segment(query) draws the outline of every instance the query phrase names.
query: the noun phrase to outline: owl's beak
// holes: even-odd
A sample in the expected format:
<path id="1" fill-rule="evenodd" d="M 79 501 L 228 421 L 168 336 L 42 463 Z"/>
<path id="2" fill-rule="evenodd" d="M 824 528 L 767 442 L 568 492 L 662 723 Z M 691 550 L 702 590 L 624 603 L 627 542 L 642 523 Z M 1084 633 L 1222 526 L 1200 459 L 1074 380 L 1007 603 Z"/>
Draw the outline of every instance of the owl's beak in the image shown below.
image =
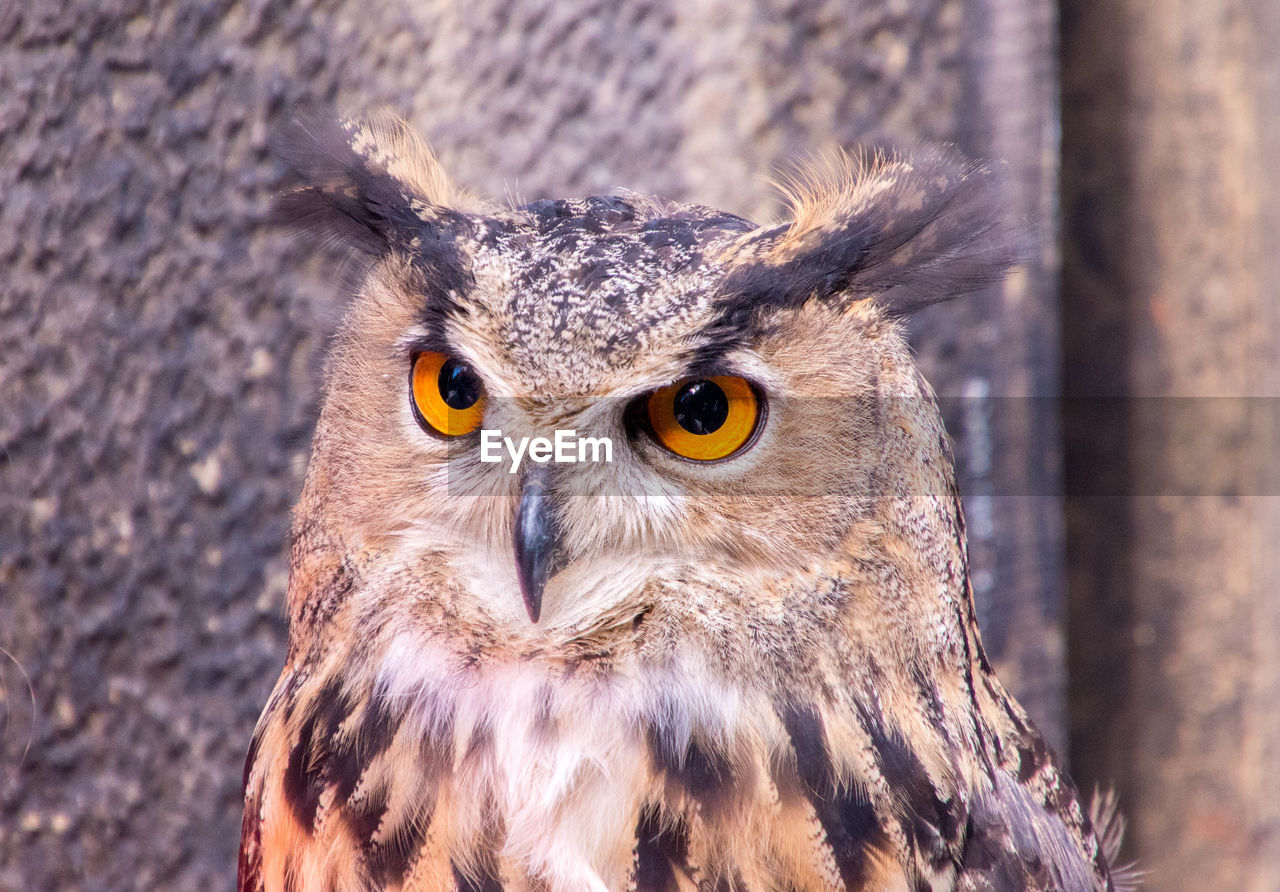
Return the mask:
<path id="1" fill-rule="evenodd" d="M 549 487 L 549 469 L 544 465 L 532 465 L 524 476 L 514 526 L 514 549 L 518 580 L 528 614 L 532 622 L 538 623 L 543 594 L 547 581 L 564 566 L 557 520 Z"/>

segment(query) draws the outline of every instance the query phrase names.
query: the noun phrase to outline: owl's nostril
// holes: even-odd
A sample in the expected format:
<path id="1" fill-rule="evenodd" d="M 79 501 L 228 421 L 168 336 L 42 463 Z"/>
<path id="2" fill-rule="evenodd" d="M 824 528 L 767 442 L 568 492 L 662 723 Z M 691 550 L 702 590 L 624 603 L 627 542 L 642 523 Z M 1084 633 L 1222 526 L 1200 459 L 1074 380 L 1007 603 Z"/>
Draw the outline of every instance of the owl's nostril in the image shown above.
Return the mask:
<path id="1" fill-rule="evenodd" d="M 563 567 L 564 561 L 554 503 L 549 488 L 549 467 L 534 464 L 526 471 L 521 484 L 521 495 L 515 518 L 513 540 L 518 581 L 528 614 L 532 622 L 537 623 L 539 619 L 543 594 L 547 581 Z"/>

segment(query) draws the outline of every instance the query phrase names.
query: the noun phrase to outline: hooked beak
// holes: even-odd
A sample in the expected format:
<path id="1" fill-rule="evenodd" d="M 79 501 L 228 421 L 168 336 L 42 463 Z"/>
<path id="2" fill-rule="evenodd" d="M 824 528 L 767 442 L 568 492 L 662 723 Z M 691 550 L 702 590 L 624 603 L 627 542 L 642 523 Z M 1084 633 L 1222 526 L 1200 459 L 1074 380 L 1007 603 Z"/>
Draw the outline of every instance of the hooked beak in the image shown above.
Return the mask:
<path id="1" fill-rule="evenodd" d="M 521 493 L 515 519 L 513 541 L 518 580 L 528 614 L 532 622 L 537 623 L 539 619 L 543 594 L 547 581 L 564 566 L 557 520 L 549 491 L 549 469 L 543 465 L 533 465 L 526 473 L 521 485 Z"/>

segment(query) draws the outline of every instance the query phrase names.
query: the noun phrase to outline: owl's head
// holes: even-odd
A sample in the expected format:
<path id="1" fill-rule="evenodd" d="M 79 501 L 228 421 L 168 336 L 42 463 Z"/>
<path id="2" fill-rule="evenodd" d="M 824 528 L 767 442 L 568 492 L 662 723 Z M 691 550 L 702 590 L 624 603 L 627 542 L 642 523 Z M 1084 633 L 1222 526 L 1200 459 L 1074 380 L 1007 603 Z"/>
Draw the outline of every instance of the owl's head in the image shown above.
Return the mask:
<path id="1" fill-rule="evenodd" d="M 993 283 L 1014 260 L 989 171 L 938 152 L 913 158 L 840 156 L 803 172 L 786 187 L 791 219 L 764 227 L 724 212 L 629 193 L 504 207 L 480 202 L 453 187 L 420 138 L 396 118 L 374 116 L 300 125 L 282 152 L 303 183 L 282 200 L 281 210 L 297 227 L 353 248 L 370 259 L 362 287 L 337 336 L 327 371 L 325 399 L 296 526 L 295 574 L 330 572 L 337 561 L 351 574 L 421 581 L 436 601 L 436 616 L 480 616 L 518 636 L 575 635 L 602 623 L 626 624 L 662 592 L 686 584 L 762 586 L 853 555 L 862 540 L 884 533 L 886 500 L 951 496 L 951 460 L 938 413 L 904 342 L 899 320 L 917 308 Z M 301 582 L 290 596 L 293 613 L 306 609 Z"/>

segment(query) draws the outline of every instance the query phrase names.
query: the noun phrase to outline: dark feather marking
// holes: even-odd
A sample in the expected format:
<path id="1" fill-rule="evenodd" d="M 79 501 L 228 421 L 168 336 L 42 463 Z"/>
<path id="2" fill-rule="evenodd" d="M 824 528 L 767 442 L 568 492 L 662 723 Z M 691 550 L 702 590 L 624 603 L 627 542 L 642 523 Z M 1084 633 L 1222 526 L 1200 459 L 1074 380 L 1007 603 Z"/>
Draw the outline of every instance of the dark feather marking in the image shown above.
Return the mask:
<path id="1" fill-rule="evenodd" d="M 363 790 L 362 795 L 354 799 L 344 798 L 345 806 L 341 812 L 351 831 L 352 838 L 363 843 L 367 849 L 373 847 L 372 838 L 378 831 L 387 811 L 390 790 L 386 786 L 378 785 Z M 427 788 L 437 781 L 452 765 L 452 738 L 451 725 L 423 735 L 419 740 L 420 765 L 429 767 Z M 428 808 L 418 819 L 425 822 L 423 830 L 427 829 L 432 814 Z M 390 746 L 394 733 L 386 739 L 386 746 Z M 382 726 L 379 719 L 374 725 Z M 375 734 L 374 739 L 379 739 L 379 735 Z"/>
<path id="2" fill-rule="evenodd" d="M 478 872 L 475 876 L 465 873 L 455 861 L 451 866 L 458 892 L 502 892 L 503 888 L 494 863 L 492 857 L 485 857 L 477 864 Z"/>
<path id="3" fill-rule="evenodd" d="M 243 769 L 241 790 L 247 790 L 252 769 L 256 762 L 261 742 L 261 727 L 253 735 L 246 756 Z"/>
<path id="4" fill-rule="evenodd" d="M 434 792 L 440 777 L 448 771 L 452 762 L 452 739 L 451 726 L 422 735 L 419 743 L 420 765 L 428 767 L 428 778 L 420 792 L 418 812 L 400 826 L 389 828 L 383 825 L 388 807 L 390 788 L 369 789 L 358 801 L 349 801 L 342 813 L 349 824 L 354 839 L 363 841 L 366 863 L 371 876 L 379 886 L 402 882 L 411 869 L 414 858 L 424 842 L 434 816 L 435 803 Z M 372 841 L 375 834 L 384 838 L 380 843 Z"/>
<path id="5" fill-rule="evenodd" d="M 366 848 L 365 861 L 370 876 L 376 887 L 381 888 L 402 884 L 417 853 L 425 841 L 432 815 L 429 807 L 414 818 L 389 831 L 384 827 L 381 832 L 382 840 Z"/>
<path id="6" fill-rule="evenodd" d="M 682 824 L 672 828 L 663 828 L 656 806 L 648 805 L 642 811 L 636 829 L 636 892 L 677 892 L 679 886 L 675 871 L 686 869 L 688 860 L 688 831 Z"/>
<path id="7" fill-rule="evenodd" d="M 493 751 L 493 729 L 492 718 L 487 715 L 479 719 L 473 729 L 462 759 L 465 764 L 473 761 L 492 757 Z"/>
<path id="8" fill-rule="evenodd" d="M 340 742 L 335 742 L 331 745 L 326 772 L 327 779 L 336 785 L 334 800 L 335 805 L 342 805 L 347 801 L 372 760 L 390 746 L 401 723 L 402 715 L 398 712 L 392 712 L 382 698 L 372 697 L 358 726 Z"/>
<path id="9" fill-rule="evenodd" d="M 823 724 L 820 715 L 814 710 L 808 707 L 792 705 L 783 711 L 782 719 L 792 744 L 795 755 L 797 771 L 808 792 L 812 793 L 824 791 L 834 785 L 833 767 L 824 740 Z"/>
<path id="10" fill-rule="evenodd" d="M 259 805 L 256 795 L 247 801 L 242 817 L 241 841 L 237 869 L 237 892 L 259 892 L 262 885 L 261 823 L 259 813 Z"/>
<path id="11" fill-rule="evenodd" d="M 1045 741 L 1037 733 L 1023 738 L 1025 742 L 1017 748 L 1019 763 L 1017 777 L 1020 783 L 1025 783 L 1041 772 L 1050 759 L 1049 749 Z"/>
<path id="12" fill-rule="evenodd" d="M 320 797 L 327 783 L 327 747 L 351 709 L 350 699 L 343 690 L 339 678 L 329 681 L 314 699 L 314 709 L 303 725 L 291 750 L 283 779 L 283 792 L 299 823 L 310 832 L 313 824 Z"/>
<path id="13" fill-rule="evenodd" d="M 310 765 L 311 751 L 310 743 L 314 728 L 314 719 L 310 719 L 302 730 L 302 737 L 291 749 L 283 780 L 283 789 L 285 797 L 301 825 L 309 831 L 312 826 L 318 803 L 320 787 L 317 781 L 318 775 Z"/>
<path id="14" fill-rule="evenodd" d="M 899 816 L 904 832 L 913 839 L 917 847 L 935 864 L 948 860 L 961 842 L 961 830 L 967 818 L 965 806 L 958 799 L 941 800 L 922 762 L 908 744 L 887 731 L 881 717 L 873 714 L 867 706 L 859 703 L 858 710 L 860 720 L 871 741 L 881 771 L 889 788 L 902 807 Z"/>
<path id="15" fill-rule="evenodd" d="M 705 745 L 696 739 L 691 739 L 682 751 L 677 751 L 659 730 L 651 726 L 648 731 L 647 742 L 656 767 L 671 781 L 681 786 L 712 812 L 721 810 L 730 804 L 740 793 L 744 784 L 751 779 L 743 776 L 723 752 Z"/>
<path id="16" fill-rule="evenodd" d="M 868 879 L 868 853 L 872 848 L 883 845 L 887 839 L 865 789 L 859 783 L 836 789 L 833 765 L 825 743 L 822 719 L 818 712 L 806 706 L 788 705 L 782 712 L 781 718 L 790 738 L 796 759 L 796 769 L 823 828 L 842 877 L 848 889 L 862 889 Z"/>
<path id="17" fill-rule="evenodd" d="M 348 800 L 341 813 L 350 830 L 353 839 L 360 842 L 366 850 L 372 847 L 372 837 L 376 834 L 389 806 L 390 790 L 384 786 L 377 789 L 367 790 L 354 801 Z"/>
<path id="18" fill-rule="evenodd" d="M 954 745 L 946 726 L 946 710 L 938 686 L 933 679 L 926 675 L 919 666 L 913 663 L 910 667 L 909 672 L 921 701 L 925 707 L 925 716 L 932 727 L 948 745 Z"/>
<path id="19" fill-rule="evenodd" d="M 453 720 L 451 714 L 446 720 L 434 726 L 419 738 L 420 760 L 419 764 L 432 767 L 431 777 L 438 778 L 451 769 L 454 751 Z"/>
<path id="20" fill-rule="evenodd" d="M 337 731 L 353 710 L 352 698 L 342 689 L 340 680 L 334 679 L 327 683 L 312 701 L 313 710 L 303 725 L 290 752 L 284 776 L 284 794 L 300 824 L 309 831 L 313 824 L 321 795 L 328 786 L 334 786 L 335 805 L 345 805 L 372 760 L 389 747 L 399 726 L 400 716 L 388 709 L 385 703 L 375 698 L 371 700 L 358 726 L 340 740 Z M 363 823 L 374 819 L 367 806 L 357 809 L 357 820 Z"/>

